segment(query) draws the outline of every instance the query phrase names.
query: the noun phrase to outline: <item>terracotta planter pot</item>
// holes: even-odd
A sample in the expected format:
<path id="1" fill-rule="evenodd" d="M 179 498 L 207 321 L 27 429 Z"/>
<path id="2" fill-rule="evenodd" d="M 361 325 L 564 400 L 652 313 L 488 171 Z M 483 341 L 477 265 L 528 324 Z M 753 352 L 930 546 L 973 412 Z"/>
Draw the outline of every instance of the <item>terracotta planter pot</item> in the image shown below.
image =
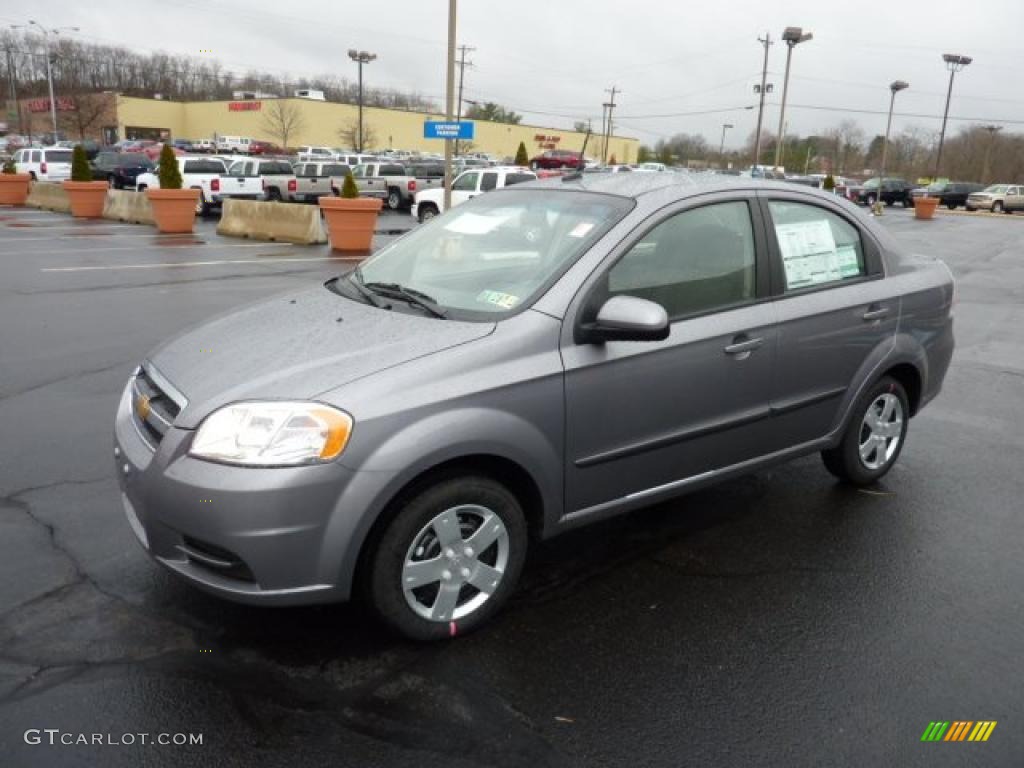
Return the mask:
<path id="1" fill-rule="evenodd" d="M 30 174 L 0 174 L 0 204 L 5 205 L 23 206 L 29 193 Z"/>
<path id="2" fill-rule="evenodd" d="M 145 193 L 151 204 L 154 220 L 159 231 L 165 233 L 189 233 L 193 231 L 196 209 L 200 193 L 200 189 L 147 189 Z"/>
<path id="3" fill-rule="evenodd" d="M 68 195 L 72 216 L 79 218 L 101 218 L 109 184 L 105 181 L 91 181 L 87 182 L 65 181 L 61 185 Z"/>
<path id="4" fill-rule="evenodd" d="M 931 220 L 939 203 L 939 198 L 929 197 L 920 197 L 915 200 L 914 205 L 915 218 L 925 220 Z"/>
<path id="5" fill-rule="evenodd" d="M 323 211 L 328 231 L 328 235 L 332 249 L 345 252 L 370 252 L 378 213 L 384 201 L 373 198 L 358 198 L 352 199 L 326 196 L 319 198 L 319 207 Z"/>

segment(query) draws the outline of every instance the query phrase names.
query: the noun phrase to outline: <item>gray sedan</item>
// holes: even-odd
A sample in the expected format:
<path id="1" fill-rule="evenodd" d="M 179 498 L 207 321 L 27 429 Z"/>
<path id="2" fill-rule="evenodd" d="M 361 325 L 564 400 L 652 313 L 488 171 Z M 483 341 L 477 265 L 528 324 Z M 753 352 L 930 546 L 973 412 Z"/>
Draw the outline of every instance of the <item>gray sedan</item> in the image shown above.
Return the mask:
<path id="1" fill-rule="evenodd" d="M 487 193 L 410 232 L 347 274 L 301 292 L 272 298 L 207 323 L 152 351 L 126 385 L 116 417 L 114 450 L 127 518 L 142 545 L 159 563 L 208 592 L 243 602 L 281 605 L 345 600 L 360 594 L 388 624 L 414 639 L 436 639 L 470 631 L 492 616 L 511 595 L 530 542 L 795 457 L 820 451 L 827 469 L 845 482 L 867 486 L 889 472 L 904 446 L 909 420 L 938 393 L 952 355 L 953 280 L 946 266 L 933 257 L 905 254 L 887 233 L 848 202 L 816 190 L 764 181 L 669 174 L 579 174 Z"/>

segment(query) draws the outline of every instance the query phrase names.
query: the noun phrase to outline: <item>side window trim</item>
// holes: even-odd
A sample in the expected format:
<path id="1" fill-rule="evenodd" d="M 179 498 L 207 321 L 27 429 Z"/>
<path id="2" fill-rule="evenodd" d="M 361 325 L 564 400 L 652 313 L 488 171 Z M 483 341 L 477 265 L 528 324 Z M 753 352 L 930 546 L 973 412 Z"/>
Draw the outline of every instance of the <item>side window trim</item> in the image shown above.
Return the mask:
<path id="1" fill-rule="evenodd" d="M 884 277 L 884 269 L 879 245 L 869 232 L 838 206 L 818 199 L 787 192 L 773 190 L 757 192 L 758 205 L 761 211 L 767 245 L 768 261 L 768 270 L 770 274 L 770 295 L 776 299 L 785 299 L 819 291 L 834 289 Z M 773 223 L 769 208 L 771 201 L 788 202 L 807 205 L 822 209 L 842 219 L 858 233 L 865 262 L 866 275 L 841 281 L 809 286 L 787 292 L 781 255 L 773 229 Z"/>

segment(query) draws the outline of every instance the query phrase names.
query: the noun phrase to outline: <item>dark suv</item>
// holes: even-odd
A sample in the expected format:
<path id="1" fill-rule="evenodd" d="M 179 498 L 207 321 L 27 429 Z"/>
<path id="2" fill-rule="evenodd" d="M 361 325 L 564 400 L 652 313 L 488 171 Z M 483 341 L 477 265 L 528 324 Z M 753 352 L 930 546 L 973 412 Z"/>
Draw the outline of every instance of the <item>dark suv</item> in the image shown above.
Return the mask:
<path id="1" fill-rule="evenodd" d="M 966 206 L 968 196 L 985 188 L 984 184 L 960 182 L 943 182 L 912 190 L 912 199 L 924 196 L 935 197 L 939 198 L 939 204 L 953 210 L 961 206 Z"/>
<path id="2" fill-rule="evenodd" d="M 882 183 L 881 194 L 879 194 L 879 181 L 876 177 L 866 181 L 859 192 L 857 202 L 871 206 L 879 199 L 886 205 L 901 204 L 905 207 L 911 207 L 913 203 L 911 195 L 912 187 L 907 181 L 897 178 L 885 178 Z"/>
<path id="3" fill-rule="evenodd" d="M 156 165 L 142 153 L 132 153 L 100 152 L 90 164 L 94 180 L 107 180 L 109 186 L 116 189 L 136 189 L 136 179 L 141 173 L 152 171 Z"/>

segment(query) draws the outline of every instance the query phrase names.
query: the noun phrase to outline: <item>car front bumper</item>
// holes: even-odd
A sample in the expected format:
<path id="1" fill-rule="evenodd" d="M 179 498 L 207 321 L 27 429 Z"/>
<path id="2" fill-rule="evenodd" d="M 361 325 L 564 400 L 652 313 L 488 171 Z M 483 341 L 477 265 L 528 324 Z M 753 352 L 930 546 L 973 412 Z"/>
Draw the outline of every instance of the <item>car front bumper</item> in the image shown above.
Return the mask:
<path id="1" fill-rule="evenodd" d="M 991 210 L 994 202 L 992 199 L 977 200 L 969 198 L 968 199 L 965 206 L 977 210 Z"/>
<path id="2" fill-rule="evenodd" d="M 356 473 L 336 462 L 302 467 L 268 468 L 237 467 L 196 459 L 187 454 L 195 431 L 170 427 L 154 450 L 135 416 L 130 384 L 122 395 L 115 421 L 114 456 L 125 515 L 141 545 L 154 560 L 201 589 L 236 602 L 287 605 L 340 601 L 348 598 L 358 545 L 365 531 L 365 499 L 373 498 L 384 479 L 375 473 Z"/>

